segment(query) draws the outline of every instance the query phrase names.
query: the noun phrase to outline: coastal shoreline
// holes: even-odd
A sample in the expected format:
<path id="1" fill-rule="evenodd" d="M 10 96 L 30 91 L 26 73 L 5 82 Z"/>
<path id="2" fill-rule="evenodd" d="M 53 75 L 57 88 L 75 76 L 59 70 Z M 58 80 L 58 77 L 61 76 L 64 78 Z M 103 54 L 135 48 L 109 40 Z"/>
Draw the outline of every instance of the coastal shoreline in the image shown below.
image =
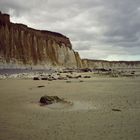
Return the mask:
<path id="1" fill-rule="evenodd" d="M 96 140 L 106 139 L 110 140 L 115 139 L 130 140 L 134 139 L 138 140 L 139 136 L 140 126 L 139 124 L 140 120 L 139 118 L 140 114 L 139 105 L 140 107 L 140 93 L 139 95 L 140 87 L 139 85 L 140 81 L 140 77 L 112 77 L 110 78 L 106 76 L 96 75 L 90 72 L 88 73 L 81 73 L 82 77 L 85 76 L 93 76 L 89 78 L 83 78 L 64 80 L 54 80 L 50 81 L 46 80 L 20 79 L 15 78 L 15 79 L 0 80 L 0 107 L 0 138 L 6 140 L 10 139 L 13 140 L 23 139 L 38 140 L 38 139 L 45 140 L 46 138 L 50 140 L 59 139 L 75 140 L 79 139 L 84 140 L 86 139 L 91 140 L 94 138 Z M 40 106 L 39 103 L 40 97 L 44 95 L 57 96 L 63 98 L 67 101 L 74 103 L 70 105 L 64 104 L 54 104 L 47 106 Z M 61 73 L 61 75 L 65 75 L 65 73 Z M 73 73 L 74 77 L 77 73 Z"/>

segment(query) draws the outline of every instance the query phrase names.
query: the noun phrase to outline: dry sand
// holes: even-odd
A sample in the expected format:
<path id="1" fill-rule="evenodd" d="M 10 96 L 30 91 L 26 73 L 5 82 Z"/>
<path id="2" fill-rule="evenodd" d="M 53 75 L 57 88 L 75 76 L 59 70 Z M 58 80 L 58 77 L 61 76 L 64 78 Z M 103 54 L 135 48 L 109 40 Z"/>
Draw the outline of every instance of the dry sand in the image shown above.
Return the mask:
<path id="1" fill-rule="evenodd" d="M 140 138 L 140 77 L 130 78 L 132 77 L 124 78 L 116 78 L 98 77 L 94 77 L 89 79 L 83 79 L 84 82 L 79 82 L 79 79 L 71 80 L 70 84 L 63 80 L 59 81 L 49 81 L 17 80 L 0 80 L 0 140 L 139 140 Z M 60 103 L 47 106 L 39 106 L 38 101 L 42 95 L 56 95 L 63 98 L 68 101 L 72 102 L 72 104 L 60 104 Z M 36 86 L 41 86 L 39 85 L 43 85 L 46 87 L 39 88 Z M 118 111 L 114 111 L 111 109 L 119 109 Z"/>

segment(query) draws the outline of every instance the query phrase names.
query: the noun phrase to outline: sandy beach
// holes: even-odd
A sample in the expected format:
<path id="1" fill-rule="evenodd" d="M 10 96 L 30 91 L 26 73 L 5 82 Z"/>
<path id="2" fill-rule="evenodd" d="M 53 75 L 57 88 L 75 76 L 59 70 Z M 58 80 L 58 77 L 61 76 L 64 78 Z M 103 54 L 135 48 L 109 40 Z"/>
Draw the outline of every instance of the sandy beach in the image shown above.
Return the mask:
<path id="1" fill-rule="evenodd" d="M 134 140 L 138 140 L 140 137 L 140 95 L 140 77 L 134 77 L 136 78 L 128 77 L 111 78 L 105 77 L 96 77 L 98 76 L 87 79 L 74 79 L 67 83 L 65 80 L 57 81 L 42 81 L 44 80 L 34 81 L 31 79 L 24 80 L 24 79 L 17 80 L 17 79 L 0 80 L 0 140 L 68 140 Z M 40 106 L 38 102 L 42 95 L 56 95 L 66 100 L 71 102 L 73 104 L 60 104 L 58 103 L 46 106 Z M 41 86 L 45 86 L 40 88 L 37 87 L 43 85 Z"/>

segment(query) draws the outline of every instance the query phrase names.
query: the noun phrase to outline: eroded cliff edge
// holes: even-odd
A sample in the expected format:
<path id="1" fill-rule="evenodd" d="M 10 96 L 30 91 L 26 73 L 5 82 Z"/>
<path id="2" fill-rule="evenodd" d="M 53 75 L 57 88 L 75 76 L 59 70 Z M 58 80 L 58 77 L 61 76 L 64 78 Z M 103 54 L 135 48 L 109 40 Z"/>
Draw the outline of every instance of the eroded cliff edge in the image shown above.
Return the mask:
<path id="1" fill-rule="evenodd" d="M 72 49 L 72 46 L 70 40 L 65 36 L 59 33 L 49 31 L 37 30 L 30 28 L 25 25 L 12 23 L 10 22 L 10 18 L 8 14 L 2 14 L 0 11 L 0 67 L 3 68 L 14 68 L 29 67 L 46 68 L 55 67 L 74 68 L 78 68 L 82 67 L 82 63 L 79 54 Z"/>
<path id="2" fill-rule="evenodd" d="M 59 33 L 49 31 L 37 30 L 27 27 L 26 25 L 20 24 L 11 23 L 10 21 L 10 17 L 8 14 L 4 14 L 0 12 L 0 69 L 3 68 L 36 68 L 40 69 L 49 68 L 89 68 L 93 69 L 104 68 L 109 68 L 113 69 L 118 68 L 140 68 L 140 61 L 111 61 L 97 60 L 81 59 L 79 54 L 72 49 L 72 46 L 70 40 L 65 36 Z"/>
<path id="3" fill-rule="evenodd" d="M 140 61 L 114 61 L 98 60 L 82 59 L 82 64 L 83 68 L 98 69 L 103 69 L 101 68 L 108 69 L 119 69 L 117 68 L 121 69 L 125 68 L 128 69 L 135 68 L 133 69 L 138 68 L 140 69 Z"/>

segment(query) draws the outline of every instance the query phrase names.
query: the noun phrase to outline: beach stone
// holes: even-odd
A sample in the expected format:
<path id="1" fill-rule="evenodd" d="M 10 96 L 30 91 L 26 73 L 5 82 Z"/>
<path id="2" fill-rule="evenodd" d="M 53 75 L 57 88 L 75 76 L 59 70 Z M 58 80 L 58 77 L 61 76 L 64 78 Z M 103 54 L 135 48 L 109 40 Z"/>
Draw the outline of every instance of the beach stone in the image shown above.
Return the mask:
<path id="1" fill-rule="evenodd" d="M 50 96 L 44 95 L 46 96 L 42 96 L 40 99 L 40 103 L 45 104 L 43 105 L 47 105 L 59 102 L 63 101 L 63 99 L 62 99 L 57 96 Z"/>
<path id="2" fill-rule="evenodd" d="M 73 77 L 77 79 L 83 77 L 80 75 Z"/>
<path id="3" fill-rule="evenodd" d="M 119 111 L 120 112 L 122 110 L 113 108 L 112 111 Z"/>
<path id="4" fill-rule="evenodd" d="M 66 75 L 67 78 L 71 79 L 74 78 L 72 79 L 77 79 L 83 77 L 80 75 L 76 76 Z"/>
<path id="5" fill-rule="evenodd" d="M 43 85 L 39 85 L 41 86 L 36 86 L 39 88 L 46 87 Z"/>
<path id="6" fill-rule="evenodd" d="M 41 80 L 48 80 L 48 78 L 46 77 L 42 77 Z"/>
<path id="7" fill-rule="evenodd" d="M 67 80 L 67 78 L 65 77 L 58 77 L 58 80 Z"/>
<path id="8" fill-rule="evenodd" d="M 135 74 L 135 71 L 132 71 L 131 74 Z"/>
<path id="9" fill-rule="evenodd" d="M 91 76 L 84 76 L 84 78 L 91 78 Z"/>
<path id="10" fill-rule="evenodd" d="M 66 75 L 67 78 L 74 78 L 70 75 Z"/>
<path id="11" fill-rule="evenodd" d="M 50 77 L 53 79 L 51 80 L 56 80 L 58 79 L 54 77 Z"/>
<path id="12" fill-rule="evenodd" d="M 34 77 L 33 80 L 41 80 L 37 77 Z"/>
<path id="13" fill-rule="evenodd" d="M 81 72 L 91 72 L 93 71 L 89 68 L 85 68 L 81 69 Z"/>

